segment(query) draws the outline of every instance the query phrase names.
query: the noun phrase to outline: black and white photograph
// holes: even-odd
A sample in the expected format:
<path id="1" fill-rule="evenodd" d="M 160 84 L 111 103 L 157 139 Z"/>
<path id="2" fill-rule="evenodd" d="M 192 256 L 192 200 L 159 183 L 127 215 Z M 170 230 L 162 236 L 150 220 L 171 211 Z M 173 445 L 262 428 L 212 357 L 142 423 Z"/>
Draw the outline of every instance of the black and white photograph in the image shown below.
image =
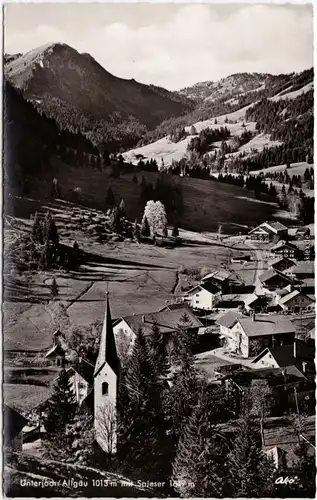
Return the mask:
<path id="1" fill-rule="evenodd" d="M 118 2 L 90 3 L 8 3 L 3 5 L 3 73 L 2 330 L 3 496 L 23 498 L 316 498 L 315 375 L 314 74 L 313 3 L 149 3 Z"/>

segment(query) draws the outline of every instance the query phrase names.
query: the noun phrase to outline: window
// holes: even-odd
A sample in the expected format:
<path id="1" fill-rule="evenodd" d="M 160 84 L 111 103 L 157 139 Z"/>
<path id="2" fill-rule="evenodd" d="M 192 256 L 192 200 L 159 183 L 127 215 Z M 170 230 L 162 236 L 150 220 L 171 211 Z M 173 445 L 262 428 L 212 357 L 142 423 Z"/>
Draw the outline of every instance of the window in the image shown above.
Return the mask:
<path id="1" fill-rule="evenodd" d="M 85 388 L 85 384 L 83 383 L 79 383 L 78 387 L 80 388 L 78 389 L 84 389 Z"/>
<path id="2" fill-rule="evenodd" d="M 102 385 L 102 395 L 108 395 L 109 391 L 109 384 L 107 382 L 103 382 Z"/>
<path id="3" fill-rule="evenodd" d="M 271 359 L 272 356 L 271 355 L 270 353 L 268 357 Z"/>

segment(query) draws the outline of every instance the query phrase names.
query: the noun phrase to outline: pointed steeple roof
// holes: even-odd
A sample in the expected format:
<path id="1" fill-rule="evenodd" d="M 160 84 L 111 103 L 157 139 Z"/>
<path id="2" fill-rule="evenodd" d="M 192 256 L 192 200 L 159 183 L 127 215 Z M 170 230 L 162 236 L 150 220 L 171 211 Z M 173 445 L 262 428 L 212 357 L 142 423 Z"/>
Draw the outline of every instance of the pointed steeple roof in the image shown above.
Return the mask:
<path id="1" fill-rule="evenodd" d="M 111 315 L 109 301 L 109 292 L 107 292 L 105 316 L 100 340 L 99 351 L 97 361 L 95 367 L 94 376 L 96 376 L 104 366 L 107 362 L 113 371 L 117 374 L 119 373 L 119 359 L 117 354 L 115 340 L 113 331 Z"/>

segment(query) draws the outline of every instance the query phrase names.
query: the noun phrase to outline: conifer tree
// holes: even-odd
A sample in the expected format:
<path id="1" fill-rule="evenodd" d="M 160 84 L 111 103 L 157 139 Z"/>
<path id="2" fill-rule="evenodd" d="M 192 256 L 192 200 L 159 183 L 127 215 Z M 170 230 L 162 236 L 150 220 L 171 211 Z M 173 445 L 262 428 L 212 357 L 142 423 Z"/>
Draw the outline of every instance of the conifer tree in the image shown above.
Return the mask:
<path id="1" fill-rule="evenodd" d="M 149 224 L 146 216 L 143 216 L 141 224 L 141 235 L 147 237 L 149 237 L 151 233 Z"/>
<path id="2" fill-rule="evenodd" d="M 143 332 L 139 329 L 126 370 L 123 375 L 119 395 L 118 409 L 120 453 L 133 462 L 134 467 L 143 471 L 150 469 L 159 473 L 166 473 L 166 469 L 170 466 L 170 461 L 166 461 L 163 456 L 170 446 L 166 446 L 166 433 L 164 423 L 164 413 L 161 405 L 160 386 L 157 382 L 154 369 L 146 339 Z"/>
<path id="3" fill-rule="evenodd" d="M 45 217 L 43 228 L 44 243 L 45 242 L 51 245 L 56 248 L 58 248 L 59 244 L 59 237 L 57 228 L 50 212 L 51 211 L 48 211 Z"/>
<path id="4" fill-rule="evenodd" d="M 133 229 L 133 233 L 134 237 L 138 242 L 140 239 L 140 229 L 136 218 L 134 224 Z"/>
<path id="5" fill-rule="evenodd" d="M 59 288 L 56 281 L 55 277 L 53 277 L 51 282 L 49 286 L 50 286 L 50 288 L 51 294 L 53 299 L 57 297 L 59 293 Z"/>
<path id="6" fill-rule="evenodd" d="M 115 197 L 111 187 L 110 185 L 107 192 L 105 203 L 106 203 L 106 208 L 112 208 L 115 204 Z"/>
<path id="7" fill-rule="evenodd" d="M 298 476 L 298 480 L 295 485 L 296 496 L 304 498 L 315 498 L 316 492 L 316 472 L 315 451 L 311 444 L 301 438 L 301 440 L 294 452 L 296 459 L 293 466 L 293 470 L 294 476 Z"/>
<path id="8" fill-rule="evenodd" d="M 177 225 L 175 224 L 172 231 L 172 236 L 174 237 L 178 237 L 179 235 L 179 231 Z"/>
<path id="9" fill-rule="evenodd" d="M 219 442 L 215 429 L 210 417 L 212 410 L 213 401 L 209 400 L 207 392 L 203 391 L 199 394 L 198 401 L 184 428 L 179 441 L 176 456 L 173 465 L 173 479 L 176 485 L 175 490 L 183 497 L 218 497 L 226 496 L 226 481 L 223 480 L 227 476 L 226 463 L 226 456 L 228 452 L 228 444 Z"/>
<path id="10" fill-rule="evenodd" d="M 168 355 L 163 335 L 157 323 L 154 323 L 151 329 L 151 335 L 149 336 L 150 352 L 157 379 L 162 381 L 166 378 L 168 373 L 169 367 Z"/>
<path id="11" fill-rule="evenodd" d="M 122 226 L 119 212 L 118 208 L 115 206 L 111 209 L 109 220 L 109 225 L 112 231 L 118 234 L 120 234 L 122 230 Z"/>
<path id="12" fill-rule="evenodd" d="M 42 226 L 40 221 L 38 212 L 36 212 L 34 218 L 32 229 L 32 238 L 35 243 L 42 245 L 43 243 L 43 231 Z"/>
<path id="13" fill-rule="evenodd" d="M 60 373 L 52 395 L 47 402 L 47 414 L 44 420 L 44 425 L 49 437 L 53 437 L 63 432 L 67 424 L 73 420 L 76 409 L 76 403 L 69 378 L 64 368 Z"/>
<path id="14" fill-rule="evenodd" d="M 270 491 L 273 486 L 273 469 L 269 461 L 263 452 L 262 447 L 259 427 L 254 418 L 245 410 L 238 424 L 236 435 L 231 451 L 228 456 L 227 465 L 230 475 L 228 481 L 232 497 L 259 497 L 266 496 Z"/>
<path id="15" fill-rule="evenodd" d="M 122 198 L 119 206 L 119 211 L 120 217 L 125 219 L 126 217 L 126 210 L 125 203 L 123 199 Z"/>

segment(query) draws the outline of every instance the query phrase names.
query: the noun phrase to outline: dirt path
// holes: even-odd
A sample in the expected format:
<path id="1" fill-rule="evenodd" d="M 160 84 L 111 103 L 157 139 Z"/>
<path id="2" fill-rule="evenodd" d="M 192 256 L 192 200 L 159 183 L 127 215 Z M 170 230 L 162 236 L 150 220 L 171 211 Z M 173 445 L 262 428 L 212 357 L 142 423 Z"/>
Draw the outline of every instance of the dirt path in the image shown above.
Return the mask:
<path id="1" fill-rule="evenodd" d="M 255 290 L 255 294 L 258 295 L 262 295 L 263 293 L 263 289 L 262 284 L 260 280 L 260 276 L 264 271 L 264 257 L 262 251 L 255 246 L 252 242 L 251 240 L 246 240 L 246 244 L 254 251 L 256 258 L 256 267 L 254 280 Z"/>

